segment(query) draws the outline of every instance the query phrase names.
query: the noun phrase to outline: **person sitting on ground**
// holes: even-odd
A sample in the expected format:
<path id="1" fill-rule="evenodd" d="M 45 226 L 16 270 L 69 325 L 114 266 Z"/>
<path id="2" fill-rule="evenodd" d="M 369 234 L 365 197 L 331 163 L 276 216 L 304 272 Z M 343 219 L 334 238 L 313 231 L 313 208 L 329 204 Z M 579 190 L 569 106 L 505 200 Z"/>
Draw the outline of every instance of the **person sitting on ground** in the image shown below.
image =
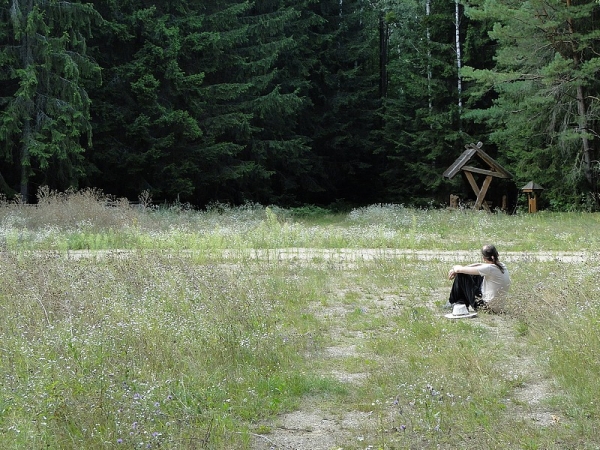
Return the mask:
<path id="1" fill-rule="evenodd" d="M 499 312 L 503 310 L 505 297 L 509 290 L 511 282 L 508 269 L 504 263 L 500 262 L 498 253 L 494 245 L 485 245 L 482 249 L 483 263 L 476 263 L 465 266 L 456 265 L 449 271 L 448 276 L 453 282 L 449 298 L 450 305 L 463 304 L 475 310 L 483 306 L 493 312 Z"/>

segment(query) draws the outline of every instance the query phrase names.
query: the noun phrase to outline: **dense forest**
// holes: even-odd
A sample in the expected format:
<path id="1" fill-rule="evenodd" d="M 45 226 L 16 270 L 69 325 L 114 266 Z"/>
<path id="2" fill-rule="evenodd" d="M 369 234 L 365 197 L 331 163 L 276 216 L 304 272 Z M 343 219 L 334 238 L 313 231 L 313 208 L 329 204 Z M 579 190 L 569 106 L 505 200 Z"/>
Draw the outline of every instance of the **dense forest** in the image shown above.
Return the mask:
<path id="1" fill-rule="evenodd" d="M 385 203 L 441 204 L 452 192 L 466 199 L 474 193 L 462 177 L 448 179 L 441 176 L 471 142 L 483 142 L 483 149 L 514 176 L 512 180 L 491 185 L 490 198 L 507 192 L 513 205 L 521 196 L 520 188 L 531 180 L 543 186 L 544 207 L 555 209 L 599 209 L 600 2 L 593 0 L 167 0 L 156 2 L 139 0 L 0 0 L 0 192 L 33 203 L 39 186 L 60 190 L 94 187 L 116 196 L 134 199 L 147 190 L 155 201 L 184 202 L 200 207 L 214 202 L 278 204 L 283 206 Z"/>

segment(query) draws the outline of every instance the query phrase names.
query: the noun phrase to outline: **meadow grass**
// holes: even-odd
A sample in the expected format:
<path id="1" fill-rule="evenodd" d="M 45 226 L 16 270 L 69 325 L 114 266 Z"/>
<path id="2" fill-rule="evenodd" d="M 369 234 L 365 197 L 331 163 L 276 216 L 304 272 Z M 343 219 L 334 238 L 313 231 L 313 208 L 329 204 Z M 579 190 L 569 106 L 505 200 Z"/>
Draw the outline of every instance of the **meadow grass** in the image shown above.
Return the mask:
<path id="1" fill-rule="evenodd" d="M 591 232 L 600 226 L 600 214 L 540 212 L 536 214 L 490 214 L 483 211 L 409 208 L 399 205 L 386 204 L 354 209 L 348 213 L 296 214 L 292 210 L 249 204 L 239 207 L 215 205 L 199 212 L 184 205 L 154 206 L 147 197 L 134 207 L 124 200 L 115 199 L 94 190 L 63 193 L 41 190 L 37 207 L 6 202 L 0 203 L 0 244 L 15 251 L 40 249 L 56 251 L 130 249 L 197 250 L 293 248 L 381 248 L 459 250 L 476 248 L 487 242 L 495 242 L 505 250 L 520 251 L 574 251 L 600 248 L 600 234 Z"/>
<path id="2" fill-rule="evenodd" d="M 217 207 L 201 212 L 179 207 L 167 210 L 116 202 L 93 190 L 62 195 L 49 193 L 38 207 L 4 204 L 0 210 L 4 248 L 0 262 L 0 378 L 0 427 L 3 449 L 59 449 L 104 448 L 251 449 L 277 431 L 277 416 L 310 405 L 340 418 L 352 411 L 369 416 L 362 427 L 347 429 L 339 437 L 340 449 L 390 448 L 520 448 L 599 448 L 600 388 L 600 270 L 597 255 L 584 264 L 519 259 L 510 263 L 513 285 L 507 314 L 455 322 L 444 319 L 441 308 L 450 285 L 445 278 L 448 263 L 409 258 L 338 261 L 319 259 L 265 260 L 214 254 L 215 249 L 300 247 L 315 248 L 396 248 L 468 250 L 493 241 L 502 252 L 539 250 L 584 251 L 595 247 L 598 215 L 573 213 L 512 216 L 440 210 L 415 210 L 393 205 L 379 205 L 340 215 L 297 217 L 291 211 L 250 205 L 239 208 Z M 131 249 L 127 255 L 116 251 L 70 259 L 64 251 L 82 248 L 94 250 Z M 543 395 L 532 404 L 521 393 L 542 383 Z M 536 412 L 553 418 L 548 422 L 535 421 Z"/>
<path id="3" fill-rule="evenodd" d="M 406 260 L 364 264 L 352 275 L 347 271 L 347 280 L 335 282 L 363 288 L 360 304 L 372 306 L 359 315 L 355 306 L 340 326 L 352 330 L 360 330 L 369 337 L 364 343 L 363 356 L 352 361 L 351 370 L 366 370 L 369 378 L 351 396 L 357 407 L 381 416 L 380 435 L 368 442 L 375 448 L 538 448 L 598 448 L 598 394 L 600 361 L 597 357 L 598 296 L 600 276 L 596 260 L 590 267 L 574 269 L 573 265 L 556 262 L 540 263 L 523 260 L 510 264 L 513 274 L 513 292 L 507 316 L 485 315 L 478 320 L 451 322 L 441 318 L 441 311 L 425 306 L 426 299 L 439 298 L 431 291 L 445 283 L 430 278 L 444 271 L 444 265 L 432 261 L 425 270 L 422 262 Z M 539 375 L 549 387 L 540 403 L 533 406 L 518 394 L 520 390 L 540 382 Z M 398 295 L 395 311 L 377 311 L 377 302 L 368 302 L 369 296 Z M 537 408 L 545 411 L 552 423 L 539 423 L 536 415 L 526 413 Z M 507 330 L 495 330 L 496 319 L 509 326 Z M 342 448 L 369 448 L 357 443 Z"/>

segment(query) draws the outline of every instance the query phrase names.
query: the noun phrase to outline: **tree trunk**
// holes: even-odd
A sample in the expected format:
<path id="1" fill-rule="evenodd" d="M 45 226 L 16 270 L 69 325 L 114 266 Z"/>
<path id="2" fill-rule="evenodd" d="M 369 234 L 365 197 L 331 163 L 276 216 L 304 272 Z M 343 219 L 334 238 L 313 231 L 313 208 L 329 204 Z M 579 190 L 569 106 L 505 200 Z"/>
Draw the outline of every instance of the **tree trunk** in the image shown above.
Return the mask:
<path id="1" fill-rule="evenodd" d="M 586 179 L 593 187 L 594 183 L 593 169 L 592 167 L 593 159 L 591 155 L 591 149 L 588 137 L 587 138 L 588 128 L 588 122 L 587 118 L 585 97 L 583 92 L 583 88 L 580 84 L 577 88 L 577 93 L 578 119 L 578 124 L 579 128 L 582 132 L 582 142 L 584 173 Z"/>
<path id="2" fill-rule="evenodd" d="M 584 175 L 591 187 L 595 189 L 594 183 L 593 162 L 589 140 L 587 136 L 588 130 L 588 126 L 587 107 L 583 90 L 583 86 L 579 84 L 576 89 L 576 98 L 578 114 L 578 126 L 581 131 L 582 147 L 582 155 Z M 571 39 L 571 47 L 573 52 L 572 56 L 575 68 L 579 68 L 581 63 L 578 53 L 577 47 L 574 36 L 575 32 L 572 18 L 568 18 L 567 22 Z M 567 7 L 571 7 L 571 0 L 566 0 Z"/>
<path id="3" fill-rule="evenodd" d="M 380 98 L 384 98 L 387 96 L 388 76 L 387 72 L 388 56 L 389 28 L 388 24 L 386 22 L 383 13 L 380 13 L 379 26 L 380 52 Z"/>
<path id="4" fill-rule="evenodd" d="M 462 64 L 461 56 L 460 37 L 460 7 L 459 0 L 455 0 L 455 39 L 456 53 L 457 75 L 458 102 L 459 113 L 463 112 L 462 111 L 462 81 L 460 73 Z"/>
<path id="5" fill-rule="evenodd" d="M 31 164 L 29 147 L 31 142 L 33 133 L 31 123 L 33 119 L 34 109 L 33 105 L 35 100 L 32 97 L 25 99 L 25 114 L 21 139 L 20 161 L 21 169 L 20 191 L 21 199 L 24 203 L 28 203 L 29 192 L 28 187 Z M 30 35 L 31 31 L 27 29 L 24 23 L 20 23 L 18 27 L 24 29 L 22 40 L 22 67 L 25 71 L 34 63 L 33 48 L 34 44 L 33 39 Z M 19 20 L 27 22 L 34 8 L 34 0 L 28 0 L 25 6 L 25 11 L 21 10 L 20 14 L 15 14 L 12 20 Z M 14 11 L 18 11 L 18 0 L 13 0 L 13 7 Z"/>
<path id="6" fill-rule="evenodd" d="M 428 24 L 426 29 L 427 49 L 427 81 L 428 97 L 428 101 L 429 113 L 432 114 L 432 90 L 431 86 L 432 80 L 431 55 L 431 33 Z M 426 0 L 426 15 L 428 18 L 431 14 L 431 0 Z"/>
<path id="7" fill-rule="evenodd" d="M 23 128 L 20 156 L 21 169 L 20 188 L 21 201 L 28 204 L 28 195 L 29 197 L 28 187 L 30 168 L 29 148 L 29 144 L 31 137 L 31 128 L 30 119 L 26 119 Z"/>
<path id="8" fill-rule="evenodd" d="M 8 199 L 13 199 L 17 193 L 16 191 L 9 186 L 2 174 L 1 172 L 0 174 L 0 191 L 5 194 Z"/>

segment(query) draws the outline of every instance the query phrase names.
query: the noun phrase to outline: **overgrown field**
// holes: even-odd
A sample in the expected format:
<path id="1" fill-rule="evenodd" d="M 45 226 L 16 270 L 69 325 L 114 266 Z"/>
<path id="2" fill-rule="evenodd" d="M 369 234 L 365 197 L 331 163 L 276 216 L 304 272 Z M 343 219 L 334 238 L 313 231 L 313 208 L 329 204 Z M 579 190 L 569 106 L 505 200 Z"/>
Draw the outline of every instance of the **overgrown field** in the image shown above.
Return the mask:
<path id="1" fill-rule="evenodd" d="M 278 441 L 286 430 L 281 421 L 289 413 L 313 410 L 339 424 L 338 432 L 311 448 L 375 449 L 436 448 L 504 449 L 600 448 L 600 298 L 599 215 L 571 213 L 509 216 L 465 211 L 415 210 L 396 205 L 380 205 L 335 215 L 309 210 L 285 210 L 250 205 L 236 209 L 218 205 L 203 213 L 179 207 L 161 208 L 110 201 L 94 191 L 65 194 L 46 193 L 37 207 L 7 204 L 0 207 L 2 253 L 0 260 L 0 437 L 3 449 L 161 448 L 174 449 L 290 449 Z M 472 259 L 477 259 L 480 245 L 494 242 L 501 252 L 580 251 L 588 255 L 585 263 L 515 258 L 509 265 L 514 283 L 507 315 L 481 315 L 477 319 L 453 322 L 442 317 L 450 282 L 444 278 L 449 265 L 434 254 L 428 262 L 406 256 L 363 259 L 328 259 L 303 252 L 303 257 L 280 260 L 253 258 L 234 250 L 280 248 L 383 249 L 472 250 Z M 350 426 L 343 418 L 364 417 Z M 71 250 L 92 250 L 75 258 Z"/>

